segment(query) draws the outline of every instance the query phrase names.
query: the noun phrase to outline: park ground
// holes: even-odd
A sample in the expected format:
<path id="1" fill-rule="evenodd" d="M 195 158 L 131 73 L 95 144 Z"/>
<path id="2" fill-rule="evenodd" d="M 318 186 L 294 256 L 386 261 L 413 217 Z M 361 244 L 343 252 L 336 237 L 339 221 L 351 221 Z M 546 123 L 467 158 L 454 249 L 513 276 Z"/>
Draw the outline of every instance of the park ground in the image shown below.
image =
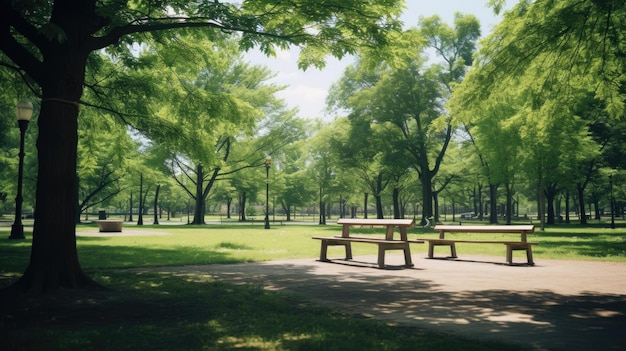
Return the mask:
<path id="1" fill-rule="evenodd" d="M 135 350 L 147 348 L 154 350 L 200 349 L 211 350 L 478 350 L 623 350 L 626 341 L 626 262 L 546 259 L 540 254 L 535 256 L 536 266 L 525 266 L 523 257 L 514 257 L 515 265 L 504 264 L 504 256 L 463 254 L 456 260 L 425 258 L 425 251 L 417 246 L 413 253 L 414 268 L 401 268 L 402 256 L 394 254 L 388 255 L 389 268 L 377 269 L 375 256 L 366 254 L 349 261 L 337 259 L 330 263 L 316 261 L 315 257 L 242 263 L 132 266 L 101 269 L 88 269 L 88 273 L 110 290 L 83 293 L 68 291 L 42 298 L 15 299 L 4 295 L 1 300 L 0 350 L 38 350 L 44 344 L 48 349 L 71 350 Z M 159 234 L 151 229 L 126 230 L 129 240 L 143 240 L 144 236 Z M 220 249 L 241 251 L 231 233 L 229 244 L 220 243 Z M 82 232 L 79 236 L 90 243 L 101 239 L 98 233 Z M 11 280 L 3 277 L 0 287 Z M 324 311 L 322 317 L 310 309 Z M 169 238 L 161 235 L 152 240 Z"/>
<path id="2" fill-rule="evenodd" d="M 517 265 L 511 266 L 503 263 L 504 257 L 467 256 L 458 260 L 425 259 L 417 258 L 413 269 L 378 269 L 374 264 L 376 256 L 358 257 L 351 261 L 336 260 L 331 263 L 319 262 L 312 259 L 283 260 L 256 264 L 193 266 L 176 269 L 178 273 L 209 274 L 222 281 L 238 284 L 253 284 L 269 290 L 294 292 L 317 304 L 402 326 L 415 326 L 475 338 L 509 342 L 530 350 L 623 350 L 626 344 L 626 263 L 545 260 L 539 259 L 536 266 Z M 399 266 L 403 263 L 401 255 L 389 255 Z M 168 268 L 160 271 L 174 272 Z"/>

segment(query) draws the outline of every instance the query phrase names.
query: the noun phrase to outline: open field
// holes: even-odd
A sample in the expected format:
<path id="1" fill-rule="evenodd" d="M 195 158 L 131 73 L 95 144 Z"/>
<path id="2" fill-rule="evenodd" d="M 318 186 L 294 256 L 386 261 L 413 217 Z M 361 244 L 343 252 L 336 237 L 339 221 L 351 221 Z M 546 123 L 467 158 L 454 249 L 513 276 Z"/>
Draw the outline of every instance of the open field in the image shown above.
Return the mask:
<path id="1" fill-rule="evenodd" d="M 62 292 L 41 298 L 13 299 L 1 295 L 0 349 L 40 350 L 124 350 L 128 349 L 175 350 L 429 350 L 523 350 L 521 346 L 473 339 L 427 329 L 399 326 L 378 320 L 372 320 L 311 304 L 296 294 L 271 292 L 253 285 L 231 285 L 209 275 L 157 274 L 153 268 L 166 266 L 175 273 L 178 266 L 249 262 L 299 258 L 316 258 L 319 254 L 319 242 L 309 239 L 314 235 L 336 235 L 341 227 L 334 225 L 276 225 L 267 231 L 260 225 L 223 224 L 192 227 L 182 225 L 138 226 L 126 223 L 124 233 L 101 236 L 95 225 L 79 225 L 77 243 L 81 264 L 87 273 L 108 289 L 84 292 Z M 529 240 L 541 243 L 534 250 L 536 260 L 557 259 L 626 262 L 626 228 L 607 229 L 602 226 L 581 227 L 553 227 L 531 235 Z M 0 240 L 0 286 L 6 285 L 25 269 L 30 252 L 29 227 L 26 241 Z M 498 245 L 459 245 L 459 254 L 492 256 L 494 262 L 504 262 L 504 249 Z M 356 255 L 376 255 L 375 245 L 354 245 Z M 436 235 L 431 229 L 417 228 L 408 233 L 410 238 Z M 413 256 L 419 259 L 425 257 L 426 245 L 413 245 Z M 380 229 L 355 229 L 364 235 L 380 235 Z M 0 227 L 0 236 L 8 237 L 10 227 Z"/>

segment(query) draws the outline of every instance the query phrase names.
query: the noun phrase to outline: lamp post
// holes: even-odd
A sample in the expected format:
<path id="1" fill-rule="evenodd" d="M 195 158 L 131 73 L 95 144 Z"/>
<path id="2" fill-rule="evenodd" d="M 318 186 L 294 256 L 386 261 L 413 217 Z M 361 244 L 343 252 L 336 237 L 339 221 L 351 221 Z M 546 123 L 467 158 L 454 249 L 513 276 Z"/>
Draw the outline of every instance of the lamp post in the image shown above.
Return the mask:
<path id="1" fill-rule="evenodd" d="M 611 229 L 615 229 L 615 216 L 614 212 L 615 210 L 614 206 L 613 187 L 613 177 L 614 176 L 610 175 L 610 194 L 611 200 L 610 198 L 611 204 Z"/>
<path id="2" fill-rule="evenodd" d="M 265 224 L 264 228 L 266 229 L 270 229 L 269 214 L 269 171 L 271 162 L 271 158 L 269 156 L 265 158 L 264 163 L 266 171 L 266 202 L 265 206 L 266 210 L 265 217 Z"/>
<path id="3" fill-rule="evenodd" d="M 20 132 L 20 147 L 19 156 L 18 179 L 18 186 L 16 198 L 15 220 L 10 233 L 9 239 L 24 239 L 24 236 L 22 220 L 22 204 L 23 200 L 22 193 L 23 168 L 24 152 L 24 143 L 25 133 L 33 113 L 33 104 L 28 100 L 21 100 L 16 107 L 16 116 Z"/>

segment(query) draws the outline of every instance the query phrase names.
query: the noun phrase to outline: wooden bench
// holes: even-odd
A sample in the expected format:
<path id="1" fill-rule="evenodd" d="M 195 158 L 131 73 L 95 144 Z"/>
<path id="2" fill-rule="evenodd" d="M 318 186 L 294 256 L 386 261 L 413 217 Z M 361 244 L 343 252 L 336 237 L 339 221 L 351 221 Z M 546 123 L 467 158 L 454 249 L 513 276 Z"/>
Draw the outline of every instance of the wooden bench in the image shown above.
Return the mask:
<path id="1" fill-rule="evenodd" d="M 377 263 L 380 268 L 385 268 L 385 253 L 389 250 L 403 250 L 405 262 L 405 267 L 413 267 L 409 244 L 412 243 L 424 243 L 424 241 L 416 240 L 408 240 L 407 235 L 407 228 L 413 226 L 413 220 L 409 219 L 339 219 L 336 223 L 342 225 L 343 227 L 341 236 L 325 237 L 320 237 L 316 236 L 311 238 L 321 240 L 320 261 L 326 262 L 330 261 L 327 256 L 327 251 L 329 246 L 344 246 L 345 250 L 345 259 L 349 260 L 353 258 L 351 245 L 353 242 L 362 243 L 369 243 L 378 245 L 378 259 Z M 352 226 L 371 227 L 386 227 L 385 238 L 363 237 L 358 237 L 350 236 L 350 229 Z M 399 229 L 400 239 L 394 239 L 394 230 L 396 227 Z"/>
<path id="2" fill-rule="evenodd" d="M 457 258 L 456 243 L 473 243 L 496 244 L 504 244 L 506 247 L 506 260 L 509 264 L 513 264 L 513 251 L 525 251 L 527 258 L 527 264 L 532 266 L 534 263 L 532 253 L 532 246 L 539 243 L 527 242 L 527 234 L 534 232 L 534 225 L 481 225 L 477 226 L 469 225 L 465 226 L 461 225 L 438 225 L 434 228 L 439 234 L 439 238 L 424 238 L 418 239 L 429 242 L 428 255 L 429 258 L 434 258 L 434 246 L 450 246 L 451 258 Z M 445 233 L 480 233 L 503 234 L 516 234 L 520 235 L 520 241 L 508 240 L 483 240 L 455 239 L 445 238 Z"/>
<path id="3" fill-rule="evenodd" d="M 108 220 L 99 220 L 97 221 L 99 225 L 99 232 L 122 232 L 122 230 L 123 220 L 110 219 Z"/>

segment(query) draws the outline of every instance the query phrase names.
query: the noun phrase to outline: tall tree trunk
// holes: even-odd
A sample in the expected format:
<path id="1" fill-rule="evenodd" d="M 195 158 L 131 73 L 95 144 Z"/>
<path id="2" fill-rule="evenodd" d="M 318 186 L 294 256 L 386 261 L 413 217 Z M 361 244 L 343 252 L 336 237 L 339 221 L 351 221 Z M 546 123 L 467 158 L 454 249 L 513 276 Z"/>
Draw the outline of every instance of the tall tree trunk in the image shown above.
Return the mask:
<path id="1" fill-rule="evenodd" d="M 434 223 L 438 223 L 440 222 L 439 213 L 438 191 L 433 191 L 432 194 L 434 205 L 434 212 L 433 217 Z"/>
<path id="2" fill-rule="evenodd" d="M 394 187 L 393 190 L 393 206 L 394 218 L 397 219 L 401 218 L 399 197 L 400 195 L 400 190 L 398 187 Z"/>
<path id="3" fill-rule="evenodd" d="M 204 175 L 204 170 L 202 165 L 198 163 L 196 170 L 196 189 L 194 199 L 195 201 L 194 216 L 191 224 L 200 225 L 205 224 L 204 217 L 205 210 L 204 203 L 203 189 Z"/>
<path id="4" fill-rule="evenodd" d="M 584 200 L 584 188 L 581 183 L 578 183 L 577 186 L 578 204 L 579 210 L 580 224 L 582 225 L 586 225 L 587 223 L 587 219 Z"/>
<path id="5" fill-rule="evenodd" d="M 382 197 L 378 194 L 377 194 L 373 197 L 375 197 L 376 209 L 376 213 L 377 219 L 383 219 L 384 217 L 383 208 Z"/>
<path id="6" fill-rule="evenodd" d="M 482 188 L 483 190 L 483 185 L 478 183 L 478 187 L 476 195 L 477 197 L 478 210 L 476 214 L 481 222 L 484 218 L 484 214 L 483 197 L 483 193 Z"/>
<path id="7" fill-rule="evenodd" d="M 158 201 L 160 186 L 160 184 L 157 184 L 155 194 L 153 206 L 154 218 L 154 224 L 159 224 L 158 217 Z"/>
<path id="8" fill-rule="evenodd" d="M 547 220 L 547 225 L 552 225 L 556 223 L 555 217 L 556 218 L 555 214 L 554 201 L 557 194 L 558 189 L 552 185 L 548 185 L 545 191 L 546 202 Z"/>
<path id="9" fill-rule="evenodd" d="M 142 227 L 143 223 L 143 212 L 144 208 L 143 185 L 143 176 L 144 175 L 140 174 L 140 180 L 139 201 L 139 205 L 138 218 L 137 225 Z"/>
<path id="10" fill-rule="evenodd" d="M 38 123 L 39 134 L 37 140 L 38 173 L 37 174 L 35 218 L 30 261 L 24 273 L 13 287 L 19 290 L 34 293 L 47 292 L 61 287 L 72 288 L 96 284 L 83 273 L 79 263 L 76 245 L 75 217 L 77 204 L 77 181 L 78 103 L 82 93 L 87 52 L 71 52 L 78 49 L 62 45 L 63 49 L 53 50 L 44 54 L 42 71 L 46 76 L 39 82 L 43 93 Z"/>
<path id="11" fill-rule="evenodd" d="M 514 193 L 513 186 L 510 184 L 506 184 L 506 206 L 505 210 L 506 222 L 507 225 L 510 225 L 512 220 L 513 212 L 513 197 Z"/>
<path id="12" fill-rule="evenodd" d="M 364 194 L 364 211 L 363 209 L 364 215 L 364 219 L 367 219 L 368 217 L 368 195 L 369 195 L 366 191 Z"/>
<path id="13" fill-rule="evenodd" d="M 497 191 L 498 185 L 490 184 L 489 184 L 490 206 L 489 222 L 492 224 L 496 224 L 498 223 L 497 214 L 498 214 L 497 207 Z"/>
<path id="14" fill-rule="evenodd" d="M 227 213 L 226 218 L 229 219 L 231 218 L 231 213 L 232 197 L 227 197 Z"/>
<path id="15" fill-rule="evenodd" d="M 433 217 L 433 203 L 434 199 L 433 196 L 432 183 L 432 179 L 426 165 L 426 171 L 422 171 L 419 177 L 421 181 L 422 199 L 423 207 L 423 211 L 422 216 L 421 225 L 425 225 L 427 222 L 426 220 Z"/>
<path id="16" fill-rule="evenodd" d="M 246 193 L 245 192 L 239 195 L 239 205 L 240 217 L 240 221 L 244 222 L 247 220 L 246 215 L 246 201 L 247 201 L 246 197 Z"/>
<path id="17" fill-rule="evenodd" d="M 569 224 L 570 222 L 570 196 L 569 191 L 566 191 L 565 194 L 565 223 Z"/>
<path id="18" fill-rule="evenodd" d="M 291 208 L 290 206 L 286 206 L 285 215 L 286 213 L 286 220 L 287 222 L 291 221 Z"/>
<path id="19" fill-rule="evenodd" d="M 321 185 L 320 184 L 319 195 L 319 206 L 320 210 L 319 219 L 319 224 L 321 225 L 325 225 L 326 223 L 326 212 L 325 214 L 326 209 L 326 205 L 324 201 L 323 200 L 323 190 Z"/>

